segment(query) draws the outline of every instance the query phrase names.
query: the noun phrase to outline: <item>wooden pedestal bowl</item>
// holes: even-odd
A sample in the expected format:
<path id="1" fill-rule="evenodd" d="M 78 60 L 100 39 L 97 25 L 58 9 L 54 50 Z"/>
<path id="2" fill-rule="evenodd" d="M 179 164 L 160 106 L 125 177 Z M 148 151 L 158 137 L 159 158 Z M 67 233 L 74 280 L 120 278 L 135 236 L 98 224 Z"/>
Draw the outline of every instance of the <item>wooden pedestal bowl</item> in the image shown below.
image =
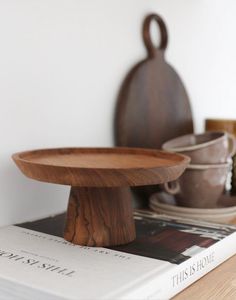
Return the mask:
<path id="1" fill-rule="evenodd" d="M 135 239 L 135 228 L 132 211 L 132 202 L 130 186 L 138 186 L 160 184 L 177 179 L 183 172 L 189 162 L 189 158 L 182 155 L 155 150 L 131 148 L 62 148 L 58 149 L 48 149 L 36 150 L 18 153 L 13 155 L 13 159 L 19 168 L 26 176 L 36 180 L 53 183 L 67 185 L 71 186 L 64 237 L 67 240 L 75 244 L 91 246 L 110 246 L 128 243 Z"/>

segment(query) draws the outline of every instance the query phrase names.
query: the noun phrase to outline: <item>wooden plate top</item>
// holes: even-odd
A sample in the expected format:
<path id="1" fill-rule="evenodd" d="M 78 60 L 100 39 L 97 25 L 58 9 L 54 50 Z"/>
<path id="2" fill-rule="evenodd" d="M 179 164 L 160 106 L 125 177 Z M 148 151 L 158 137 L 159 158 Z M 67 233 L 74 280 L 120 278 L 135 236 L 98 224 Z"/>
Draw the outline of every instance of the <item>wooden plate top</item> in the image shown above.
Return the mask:
<path id="1" fill-rule="evenodd" d="M 112 169 L 146 168 L 166 166 L 172 166 L 179 162 L 182 162 L 183 158 L 176 155 L 171 155 L 158 151 L 149 151 L 142 150 L 136 151 L 128 149 L 90 149 L 68 148 L 66 149 L 60 149 L 38 150 L 22 153 L 18 155 L 19 159 L 38 164 L 49 165 L 61 167 L 87 168 Z"/>
<path id="2" fill-rule="evenodd" d="M 130 148 L 60 148 L 58 149 L 48 149 L 36 150 L 18 153 L 13 155 L 13 159 L 24 174 L 29 177 L 34 179 L 48 182 L 78 186 L 113 186 L 157 184 L 167 180 L 168 181 L 175 177 L 178 172 L 183 172 L 189 161 L 187 157 L 180 155 L 157 150 Z"/>

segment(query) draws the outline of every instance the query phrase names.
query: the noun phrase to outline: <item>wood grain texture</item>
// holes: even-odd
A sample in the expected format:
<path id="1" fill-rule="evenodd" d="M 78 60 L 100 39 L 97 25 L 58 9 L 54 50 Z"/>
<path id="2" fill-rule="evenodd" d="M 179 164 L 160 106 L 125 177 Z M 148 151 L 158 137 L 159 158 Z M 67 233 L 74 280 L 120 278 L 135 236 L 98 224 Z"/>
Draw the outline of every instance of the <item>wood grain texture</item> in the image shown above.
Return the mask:
<path id="1" fill-rule="evenodd" d="M 13 155 L 13 159 L 22 172 L 29 177 L 41 181 L 74 186 L 87 187 L 107 187 L 130 186 L 149 185 L 162 183 L 168 181 L 174 180 L 182 174 L 189 162 L 189 157 L 156 150 L 128 148 L 61 148 L 57 149 L 50 149 L 36 150 L 19 153 Z"/>
<path id="2" fill-rule="evenodd" d="M 135 237 L 134 223 L 132 215 L 132 198 L 129 186 L 136 186 L 162 183 L 177 179 L 183 172 L 189 162 L 188 157 L 161 151 L 144 149 L 118 148 L 62 148 L 58 149 L 52 149 L 36 150 L 19 153 L 13 155 L 13 159 L 22 172 L 27 176 L 34 179 L 47 182 L 70 185 L 72 186 L 69 201 L 65 234 L 65 239 L 76 244 L 91 246 L 109 246 L 123 244 L 132 241 Z"/>
<path id="3" fill-rule="evenodd" d="M 203 277 L 186 289 L 173 298 L 173 300 L 185 300 L 189 299 L 194 300 L 231 300 L 236 299 L 236 255 L 231 258 Z"/>
<path id="4" fill-rule="evenodd" d="M 152 148 L 159 149 L 163 143 L 172 138 L 193 132 L 193 123 L 191 109 L 188 97 L 184 86 L 175 70 L 165 61 L 164 55 L 168 40 L 167 30 L 164 22 L 160 16 L 152 14 L 145 18 L 143 26 L 143 37 L 145 45 L 147 49 L 148 57 L 136 65 L 128 74 L 124 81 L 119 94 L 117 104 L 115 115 L 115 141 L 116 145 L 121 146 Z M 154 47 L 150 35 L 150 25 L 152 21 L 156 21 L 160 27 L 161 39 L 159 48 Z"/>
<path id="5" fill-rule="evenodd" d="M 91 246 L 109 246 L 129 243 L 135 239 L 135 228 L 133 218 L 133 212 L 131 202 L 131 193 L 129 188 L 80 188 L 72 187 L 69 200 L 64 238 L 69 241 L 75 244 Z"/>

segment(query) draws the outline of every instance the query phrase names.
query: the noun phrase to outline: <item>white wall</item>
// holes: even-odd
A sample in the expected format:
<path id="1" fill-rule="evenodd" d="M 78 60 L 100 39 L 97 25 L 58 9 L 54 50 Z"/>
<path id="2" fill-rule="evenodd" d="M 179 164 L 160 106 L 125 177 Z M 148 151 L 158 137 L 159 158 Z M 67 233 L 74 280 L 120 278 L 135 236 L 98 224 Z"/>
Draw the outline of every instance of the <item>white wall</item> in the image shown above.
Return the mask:
<path id="1" fill-rule="evenodd" d="M 69 188 L 36 182 L 24 177 L 10 159 L 12 153 L 26 149 L 62 146 L 111 146 L 113 142 L 112 137 L 112 125 L 114 105 L 119 86 L 129 68 L 146 55 L 140 33 L 142 19 L 148 12 L 158 12 L 163 16 L 168 25 L 170 37 L 167 58 L 182 76 L 191 98 L 197 131 L 203 130 L 203 118 L 208 117 L 236 118 L 236 0 L 122 0 L 118 1 L 104 0 L 0 0 L 0 138 L 1 142 L 0 161 L 0 225 L 32 219 L 65 210 Z"/>

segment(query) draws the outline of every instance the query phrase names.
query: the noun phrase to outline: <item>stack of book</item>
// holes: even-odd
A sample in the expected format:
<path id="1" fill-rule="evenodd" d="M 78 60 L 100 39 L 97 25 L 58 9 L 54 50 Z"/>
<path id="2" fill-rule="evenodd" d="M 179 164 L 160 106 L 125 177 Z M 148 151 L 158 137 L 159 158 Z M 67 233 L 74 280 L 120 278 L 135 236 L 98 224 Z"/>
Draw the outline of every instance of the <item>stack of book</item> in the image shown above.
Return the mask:
<path id="1" fill-rule="evenodd" d="M 49 218 L 29 223 L 1 228 L 0 233 L 0 300 L 12 299 L 23 300 L 86 299 L 167 299 L 175 295 L 227 259 L 236 253 L 236 227 L 232 226 L 213 224 L 159 215 L 148 212 L 136 211 L 134 215 L 137 231 L 137 239 L 130 244 L 108 248 L 85 247 L 72 244 L 64 240 L 61 236 L 63 230 L 64 214 Z"/>

